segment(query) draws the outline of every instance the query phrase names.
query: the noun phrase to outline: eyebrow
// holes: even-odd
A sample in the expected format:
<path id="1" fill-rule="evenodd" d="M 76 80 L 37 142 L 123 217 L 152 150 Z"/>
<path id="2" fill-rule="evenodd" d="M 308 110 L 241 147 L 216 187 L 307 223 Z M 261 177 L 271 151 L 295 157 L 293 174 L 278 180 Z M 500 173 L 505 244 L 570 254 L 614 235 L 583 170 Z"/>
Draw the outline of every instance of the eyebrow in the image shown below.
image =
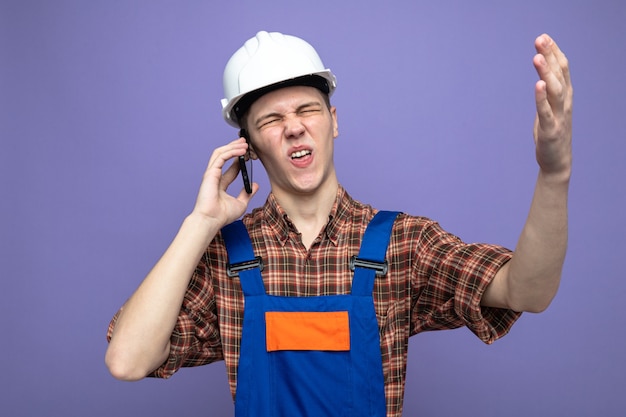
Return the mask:
<path id="1" fill-rule="evenodd" d="M 255 120 L 255 125 L 257 126 L 266 119 L 274 117 L 281 117 L 284 115 L 278 112 L 270 112 L 272 113 L 268 113 L 261 116 Z M 307 102 L 302 104 L 297 107 L 295 112 L 297 113 L 308 107 L 313 107 L 317 106 L 322 107 L 322 103 L 318 101 L 310 101 L 312 102 Z"/>

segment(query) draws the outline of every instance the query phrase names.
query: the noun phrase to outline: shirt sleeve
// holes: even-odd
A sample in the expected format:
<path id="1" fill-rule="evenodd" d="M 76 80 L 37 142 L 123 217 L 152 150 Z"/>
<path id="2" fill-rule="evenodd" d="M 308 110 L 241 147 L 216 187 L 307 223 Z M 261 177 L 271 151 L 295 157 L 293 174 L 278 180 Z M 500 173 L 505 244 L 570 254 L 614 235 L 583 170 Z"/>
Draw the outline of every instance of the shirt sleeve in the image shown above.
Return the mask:
<path id="1" fill-rule="evenodd" d="M 218 321 L 215 311 L 215 298 L 208 269 L 203 261 L 198 266 L 189 284 L 174 328 L 170 340 L 170 352 L 166 361 L 159 367 L 150 373 L 147 377 L 169 378 L 182 367 L 200 366 L 223 359 Z M 123 306 L 115 315 L 108 326 L 107 338 L 110 342 L 111 335 Z"/>
<path id="2" fill-rule="evenodd" d="M 501 246 L 486 244 L 466 244 L 457 237 L 444 231 L 437 222 L 431 222 L 422 230 L 420 242 L 414 262 L 411 333 L 415 334 L 424 331 L 450 329 L 465 326 L 484 342 L 490 344 L 506 334 L 521 314 L 511 310 L 480 306 L 483 294 L 501 267 L 511 259 L 513 252 Z"/>

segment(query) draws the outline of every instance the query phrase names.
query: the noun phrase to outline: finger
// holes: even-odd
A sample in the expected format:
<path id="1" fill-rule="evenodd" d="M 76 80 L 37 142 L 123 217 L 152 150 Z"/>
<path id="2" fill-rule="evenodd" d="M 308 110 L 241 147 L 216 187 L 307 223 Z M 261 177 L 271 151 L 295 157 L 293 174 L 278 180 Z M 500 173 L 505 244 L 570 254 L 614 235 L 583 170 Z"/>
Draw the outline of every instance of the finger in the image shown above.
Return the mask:
<path id="1" fill-rule="evenodd" d="M 559 110 L 563 107 L 564 99 L 564 93 L 567 88 L 561 78 L 562 74 L 559 69 L 558 75 L 554 72 L 548 63 L 544 55 L 540 54 L 536 54 L 533 60 L 533 63 L 539 76 L 541 81 L 545 84 L 545 88 L 548 102 L 553 106 L 555 111 Z"/>
<path id="2" fill-rule="evenodd" d="M 231 183 L 235 180 L 239 172 L 239 165 L 238 160 L 234 160 L 231 164 L 222 175 L 221 188 L 225 191 Z"/>
<path id="3" fill-rule="evenodd" d="M 569 62 L 566 56 L 561 50 L 556 42 L 552 39 L 552 48 L 553 54 L 557 61 L 563 75 L 564 80 L 567 85 L 570 85 L 571 83 L 569 68 Z"/>
<path id="4" fill-rule="evenodd" d="M 546 83 L 542 79 L 536 82 L 535 91 L 536 107 L 539 126 L 542 130 L 549 130 L 555 126 L 555 118 L 552 106 L 549 103 Z"/>
<path id="5" fill-rule="evenodd" d="M 557 46 L 555 50 L 555 42 L 547 35 L 545 34 L 538 37 L 535 42 L 535 47 L 538 54 L 542 55 L 545 59 L 547 66 L 552 73 L 560 80 L 564 80 L 564 76 L 562 70 L 562 68 L 557 56 L 556 51 L 558 48 Z"/>
<path id="6" fill-rule="evenodd" d="M 564 99 L 570 99 L 573 94 L 568 58 L 563 52 L 555 41 L 545 33 L 536 39 L 535 45 L 538 53 L 544 56 L 547 64 L 562 86 L 562 92 L 566 95 Z M 547 81 L 547 78 L 543 78 Z"/>
<path id="7" fill-rule="evenodd" d="M 246 142 L 240 139 L 237 139 L 229 144 L 215 149 L 210 158 L 207 168 L 208 169 L 214 168 L 221 171 L 227 161 L 231 159 L 245 154 L 247 147 Z"/>
<path id="8" fill-rule="evenodd" d="M 259 189 L 260 188 L 258 183 L 254 182 L 251 184 L 252 190 L 253 191 L 249 194 L 246 192 L 245 187 L 242 187 L 238 196 L 237 199 L 242 202 L 248 205 L 248 204 Z"/>

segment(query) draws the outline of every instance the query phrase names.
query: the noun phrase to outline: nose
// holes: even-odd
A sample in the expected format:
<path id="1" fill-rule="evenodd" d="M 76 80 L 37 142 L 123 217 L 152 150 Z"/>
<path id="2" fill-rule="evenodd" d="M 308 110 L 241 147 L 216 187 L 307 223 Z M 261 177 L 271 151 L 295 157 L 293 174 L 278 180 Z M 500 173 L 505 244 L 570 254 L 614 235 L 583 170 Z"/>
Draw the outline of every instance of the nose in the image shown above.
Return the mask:
<path id="1" fill-rule="evenodd" d="M 298 138 L 302 136 L 305 132 L 305 128 L 300 118 L 296 115 L 291 115 L 286 118 L 284 126 L 285 126 L 285 136 L 288 138 Z"/>

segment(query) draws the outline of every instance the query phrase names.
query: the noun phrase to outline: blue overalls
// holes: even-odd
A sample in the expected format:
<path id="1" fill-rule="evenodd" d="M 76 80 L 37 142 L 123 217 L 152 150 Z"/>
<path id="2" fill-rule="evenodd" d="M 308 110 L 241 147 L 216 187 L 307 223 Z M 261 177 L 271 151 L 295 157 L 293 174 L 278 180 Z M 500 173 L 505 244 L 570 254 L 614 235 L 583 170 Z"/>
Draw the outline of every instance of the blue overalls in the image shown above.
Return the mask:
<path id="1" fill-rule="evenodd" d="M 245 301 L 235 404 L 235 417 L 276 417 L 384 417 L 386 413 L 384 384 L 379 335 L 372 294 L 376 275 L 386 273 L 385 255 L 394 221 L 398 213 L 379 211 L 367 227 L 359 254 L 351 259 L 350 266 L 354 271 L 351 294 L 308 297 L 293 297 L 273 296 L 266 293 L 261 275 L 262 261 L 254 256 L 251 241 L 241 220 L 225 227 L 222 231 L 229 258 L 229 276 L 239 276 Z"/>

